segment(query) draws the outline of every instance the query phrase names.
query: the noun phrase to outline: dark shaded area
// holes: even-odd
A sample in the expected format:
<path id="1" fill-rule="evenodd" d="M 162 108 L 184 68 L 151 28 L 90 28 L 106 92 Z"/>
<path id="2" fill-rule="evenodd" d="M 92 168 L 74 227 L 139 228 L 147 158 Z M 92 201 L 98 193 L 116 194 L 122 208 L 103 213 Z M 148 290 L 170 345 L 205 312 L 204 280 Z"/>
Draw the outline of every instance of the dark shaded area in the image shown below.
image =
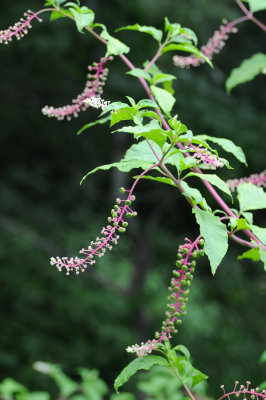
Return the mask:
<path id="1" fill-rule="evenodd" d="M 1 261 L 0 284 L 1 315 L 0 320 L 0 379 L 9 375 L 34 389 L 46 389 L 49 381 L 31 370 L 31 364 L 37 360 L 61 363 L 68 373 L 74 375 L 76 366 L 99 369 L 103 377 L 111 383 L 116 375 L 131 358 L 124 350 L 127 346 L 151 337 L 160 325 L 166 301 L 168 283 L 178 246 L 186 236 L 193 237 L 198 232 L 188 204 L 173 189 L 148 182 L 140 183 L 136 191 L 138 217 L 115 249 L 98 262 L 95 268 L 84 275 L 67 277 L 49 266 L 49 256 L 74 254 L 98 235 L 109 214 L 119 186 L 129 184 L 129 178 L 114 171 L 94 174 L 80 187 L 79 183 L 84 174 L 98 165 L 119 160 L 130 142 L 131 137 L 111 135 L 107 126 L 94 127 L 80 136 L 75 134 L 84 124 L 97 118 L 98 112 L 90 110 L 69 122 L 48 119 L 39 112 L 43 105 L 67 105 L 83 88 L 88 65 L 104 55 L 104 47 L 88 35 L 80 35 L 71 21 L 60 20 L 50 23 L 45 15 L 43 23 L 33 22 L 33 28 L 23 40 L 1 45 L 0 86 L 1 116 L 0 120 L 1 170 L 0 227 L 0 257 Z M 213 279 L 206 259 L 200 262 L 193 285 L 188 315 L 175 341 L 189 347 L 197 367 L 210 376 L 210 393 L 217 394 L 220 383 L 231 385 L 235 379 L 242 381 L 249 379 L 256 385 L 262 381 L 264 373 L 258 359 L 265 346 L 265 280 L 262 265 L 235 261 L 243 249 L 231 243 L 231 249 Z M 224 83 L 230 71 L 245 58 L 262 49 L 266 36 L 254 25 L 247 23 L 239 26 L 239 32 L 230 38 L 226 47 L 214 60 L 215 70 L 205 66 L 192 70 L 180 70 L 173 66 L 170 54 L 159 62 L 160 68 L 177 76 L 175 87 L 177 98 L 175 112 L 195 132 L 230 138 L 243 147 L 248 159 L 248 169 L 229 158 L 234 169 L 221 172 L 225 179 L 249 175 L 265 169 L 265 90 L 261 90 L 266 77 L 261 75 L 253 82 L 234 89 L 231 96 L 226 96 Z M 95 1 L 83 1 L 96 12 L 96 20 L 107 25 L 110 32 L 120 26 L 135 23 L 162 27 L 164 15 L 195 30 L 201 43 L 205 43 L 224 17 L 230 20 L 241 15 L 233 1 L 207 0 L 175 1 L 171 0 Z M 139 100 L 144 94 L 134 78 L 124 74 L 127 70 L 118 58 L 109 65 L 110 71 L 104 97 L 113 101 L 125 101 L 125 94 Z M 129 58 L 137 65 L 152 57 L 157 48 L 151 37 L 135 32 L 122 32 L 117 35 L 132 48 Z M 13 1 L 0 6 L 0 26 L 4 28 L 18 20 L 26 9 L 39 9 L 41 2 L 28 0 L 23 2 Z M 258 211 L 255 222 L 265 227 L 265 213 Z"/>

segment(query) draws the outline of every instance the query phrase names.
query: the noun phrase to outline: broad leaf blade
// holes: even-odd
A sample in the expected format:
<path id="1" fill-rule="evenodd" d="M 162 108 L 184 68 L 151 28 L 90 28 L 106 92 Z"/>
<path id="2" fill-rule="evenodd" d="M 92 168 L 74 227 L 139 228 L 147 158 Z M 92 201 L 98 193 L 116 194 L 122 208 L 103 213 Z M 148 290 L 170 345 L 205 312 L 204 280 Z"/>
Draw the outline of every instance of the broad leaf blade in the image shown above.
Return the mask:
<path id="1" fill-rule="evenodd" d="M 210 183 L 226 193 L 231 197 L 232 197 L 231 193 L 229 188 L 223 180 L 216 175 L 214 174 L 202 174 L 191 172 L 184 177 L 186 178 L 191 176 L 195 176 L 200 178 L 200 179 L 208 181 Z"/>
<path id="2" fill-rule="evenodd" d="M 241 147 L 234 144 L 233 141 L 229 140 L 230 139 L 212 137 L 207 135 L 198 135 L 194 137 L 201 139 L 201 140 L 210 141 L 216 143 L 220 146 L 227 152 L 233 154 L 238 160 L 246 165 L 247 165 L 247 163 L 245 155 Z"/>
<path id="3" fill-rule="evenodd" d="M 251 183 L 241 183 L 237 188 L 238 195 L 237 195 L 240 206 L 240 211 L 257 210 L 266 208 L 266 194 L 263 189 L 258 187 L 255 185 Z"/>
<path id="4" fill-rule="evenodd" d="M 213 215 L 213 214 L 206 211 L 194 208 L 193 211 L 196 217 L 197 222 L 200 227 L 200 232 L 205 240 L 204 249 L 210 261 L 211 269 L 214 276 L 217 268 L 221 262 L 227 251 L 228 247 L 228 238 L 226 225 L 221 222 L 219 217 Z"/>
<path id="5" fill-rule="evenodd" d="M 166 115 L 170 117 L 170 113 L 174 105 L 176 100 L 175 99 L 169 92 L 164 89 L 160 88 L 156 86 L 153 85 L 149 88 L 151 88 L 152 93 L 154 96 L 160 107 L 165 113 Z"/>
<path id="6" fill-rule="evenodd" d="M 155 28 L 151 26 L 142 26 L 138 24 L 133 24 L 135 25 L 130 25 L 119 28 L 115 31 L 126 30 L 135 30 L 141 32 L 146 33 L 152 36 L 156 41 L 161 42 L 163 33 L 162 31 Z"/>
<path id="7" fill-rule="evenodd" d="M 229 77 L 226 81 L 226 89 L 228 93 L 235 87 L 240 84 L 253 80 L 257 75 L 261 73 L 264 68 L 266 68 L 266 54 L 260 53 L 256 53 L 250 58 L 243 61 L 240 66 L 232 70 Z"/>
<path id="8" fill-rule="evenodd" d="M 264 10 L 266 9 L 266 0 L 243 0 L 249 3 L 249 6 L 252 13 L 259 11 Z"/>
<path id="9" fill-rule="evenodd" d="M 135 359 L 126 366 L 121 372 L 115 380 L 114 385 L 116 392 L 118 392 L 118 389 L 122 386 L 138 371 L 142 369 L 147 370 L 149 370 L 152 366 L 157 365 L 167 366 L 169 365 L 166 359 L 159 356 L 149 355 L 142 358 L 137 358 Z"/>

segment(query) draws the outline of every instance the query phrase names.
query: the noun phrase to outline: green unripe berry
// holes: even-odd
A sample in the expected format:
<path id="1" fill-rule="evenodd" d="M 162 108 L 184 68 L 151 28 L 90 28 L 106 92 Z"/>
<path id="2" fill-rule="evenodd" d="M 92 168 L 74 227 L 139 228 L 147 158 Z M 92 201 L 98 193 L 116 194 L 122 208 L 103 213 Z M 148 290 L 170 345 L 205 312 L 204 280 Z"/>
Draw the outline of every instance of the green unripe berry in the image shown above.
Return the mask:
<path id="1" fill-rule="evenodd" d="M 120 198 L 116 198 L 116 203 L 119 204 L 120 204 L 121 201 Z"/>
<path id="2" fill-rule="evenodd" d="M 181 283 L 181 286 L 183 286 L 187 284 L 187 281 L 184 279 L 182 279 L 180 283 Z"/>
<path id="3" fill-rule="evenodd" d="M 203 238 L 199 240 L 199 245 L 203 246 L 205 242 Z"/>
<path id="4" fill-rule="evenodd" d="M 122 195 L 123 194 L 125 193 L 125 189 L 122 187 L 120 187 L 119 191 Z"/>
<path id="5" fill-rule="evenodd" d="M 122 233 L 126 231 L 126 229 L 122 227 L 121 227 L 117 230 L 121 233 Z"/>
<path id="6" fill-rule="evenodd" d="M 132 213 L 128 212 L 127 214 L 126 212 L 126 217 L 129 218 L 133 217 Z"/>
<path id="7" fill-rule="evenodd" d="M 182 323 L 182 319 L 181 321 L 180 319 L 176 321 L 177 326 L 178 325 L 181 325 Z"/>
<path id="8" fill-rule="evenodd" d="M 200 256 L 204 256 L 205 254 L 204 250 L 200 250 L 199 254 Z"/>
<path id="9" fill-rule="evenodd" d="M 196 250 L 194 250 L 192 254 L 193 259 L 194 258 L 197 258 L 198 256 L 198 251 Z"/>
<path id="10" fill-rule="evenodd" d="M 184 271 L 188 270 L 188 267 L 186 265 L 182 265 L 181 269 Z"/>
<path id="11" fill-rule="evenodd" d="M 128 226 L 128 222 L 123 222 L 122 225 L 123 227 L 127 227 Z"/>
<path id="12" fill-rule="evenodd" d="M 196 264 L 196 261 L 194 259 L 191 264 L 191 266 L 195 268 Z"/>
<path id="13" fill-rule="evenodd" d="M 130 200 L 126 200 L 125 203 L 125 204 L 129 206 L 130 204 L 131 206 L 131 201 Z"/>
<path id="14" fill-rule="evenodd" d="M 155 333 L 155 338 L 158 339 L 159 339 L 160 335 L 158 331 Z"/>
<path id="15" fill-rule="evenodd" d="M 186 305 L 182 305 L 180 308 L 180 310 L 185 311 L 186 307 Z"/>

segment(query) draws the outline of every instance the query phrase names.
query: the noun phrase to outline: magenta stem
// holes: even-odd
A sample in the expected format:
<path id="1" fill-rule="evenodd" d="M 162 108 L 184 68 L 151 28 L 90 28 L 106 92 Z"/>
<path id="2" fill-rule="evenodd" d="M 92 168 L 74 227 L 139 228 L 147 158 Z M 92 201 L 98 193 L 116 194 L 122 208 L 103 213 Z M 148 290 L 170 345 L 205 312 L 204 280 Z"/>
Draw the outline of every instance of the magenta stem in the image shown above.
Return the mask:
<path id="1" fill-rule="evenodd" d="M 256 18 L 254 16 L 244 5 L 241 0 L 235 0 L 237 4 L 246 16 L 258 26 L 265 32 L 266 32 L 266 25 L 265 25 L 260 21 Z"/>

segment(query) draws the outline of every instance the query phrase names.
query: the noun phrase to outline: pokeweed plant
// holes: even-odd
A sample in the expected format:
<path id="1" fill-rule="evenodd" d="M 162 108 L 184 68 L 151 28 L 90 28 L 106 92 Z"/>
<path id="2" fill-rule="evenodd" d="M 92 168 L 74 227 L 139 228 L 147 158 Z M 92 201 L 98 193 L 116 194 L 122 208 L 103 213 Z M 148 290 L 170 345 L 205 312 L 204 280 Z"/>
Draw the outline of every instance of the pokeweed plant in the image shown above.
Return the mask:
<path id="1" fill-rule="evenodd" d="M 249 249 L 238 258 L 249 258 L 255 261 L 261 260 L 266 270 L 266 229 L 253 224 L 252 210 L 266 209 L 265 171 L 247 178 L 224 181 L 217 175 L 220 168 L 232 169 L 227 159 L 221 158 L 212 144 L 218 144 L 225 152 L 233 154 L 240 163 L 248 164 L 241 148 L 230 140 L 206 135 L 195 135 L 173 112 L 175 101 L 173 83 L 175 76 L 161 70 L 158 63 L 160 58 L 170 51 L 180 52 L 172 58 L 175 66 L 183 68 L 207 63 L 212 67 L 213 56 L 223 48 L 231 33 L 236 33 L 238 24 L 250 20 L 265 32 L 266 26 L 254 16 L 254 12 L 266 9 L 265 0 L 247 0 L 249 10 L 241 0 L 235 0 L 244 15 L 233 21 L 223 23 L 206 44 L 199 49 L 197 36 L 193 31 L 165 17 L 163 30 L 150 26 L 136 24 L 120 27 L 115 31 L 130 30 L 150 35 L 158 43 L 158 49 L 152 58 L 136 68 L 126 55 L 131 49 L 117 38 L 111 35 L 104 24 L 95 22 L 95 13 L 86 6 L 81 6 L 79 0 L 68 2 L 64 0 L 46 0 L 44 9 L 37 12 L 28 11 L 20 21 L 7 29 L 0 31 L 0 43 L 9 43 L 14 38 L 21 39 L 28 31 L 35 19 L 41 23 L 40 14 L 51 12 L 50 19 L 69 18 L 75 22 L 79 32 L 91 34 L 106 47 L 106 53 L 101 59 L 90 66 L 84 90 L 69 105 L 57 107 L 45 106 L 41 112 L 49 117 L 68 120 L 91 107 L 101 110 L 100 118 L 80 129 L 79 133 L 98 123 L 103 124 L 108 123 L 113 132 L 130 133 L 137 142 L 129 147 L 120 161 L 96 167 L 83 178 L 82 183 L 89 175 L 101 170 L 108 170 L 114 167 L 123 172 L 128 172 L 134 169 L 142 170 L 129 189 L 122 188 L 109 217 L 107 226 L 102 229 L 101 235 L 91 242 L 88 247 L 80 250 L 81 257 L 51 257 L 51 263 L 60 271 L 65 270 L 67 274 L 84 272 L 88 265 L 92 265 L 118 242 L 121 233 L 125 232 L 128 225 L 128 219 L 137 215 L 132 206 L 136 186 L 140 180 L 147 179 L 174 186 L 191 206 L 192 212 L 199 227 L 199 236 L 193 240 L 186 238 L 178 248 L 176 265 L 172 272 L 166 314 L 160 330 L 156 332 L 154 338 L 127 348 L 127 352 L 136 353 L 137 357 L 116 378 L 114 386 L 117 391 L 138 370 L 151 368 L 155 365 L 170 367 L 189 397 L 194 400 L 192 388 L 208 377 L 192 365 L 188 349 L 181 345 L 172 347 L 172 338 L 186 313 L 186 306 L 197 258 L 206 254 L 214 275 L 228 249 L 228 238 Z M 108 74 L 107 65 L 117 55 L 129 68 L 128 74 L 136 78 L 146 93 L 146 97 L 136 103 L 132 97 L 125 96 L 126 100 L 113 102 L 103 98 L 103 87 Z M 226 83 L 227 90 L 254 78 L 259 73 L 264 73 L 266 66 L 266 54 L 259 53 L 232 72 Z M 232 395 L 255 398 L 266 398 L 265 390 L 252 389 L 248 385 L 236 386 L 230 393 L 225 391 L 221 399 Z M 195 189 L 190 182 L 191 177 L 197 178 L 216 201 L 217 208 L 212 209 L 206 201 L 201 185 Z M 237 199 L 232 198 L 236 188 Z M 152 355 L 155 350 L 161 355 Z"/>

